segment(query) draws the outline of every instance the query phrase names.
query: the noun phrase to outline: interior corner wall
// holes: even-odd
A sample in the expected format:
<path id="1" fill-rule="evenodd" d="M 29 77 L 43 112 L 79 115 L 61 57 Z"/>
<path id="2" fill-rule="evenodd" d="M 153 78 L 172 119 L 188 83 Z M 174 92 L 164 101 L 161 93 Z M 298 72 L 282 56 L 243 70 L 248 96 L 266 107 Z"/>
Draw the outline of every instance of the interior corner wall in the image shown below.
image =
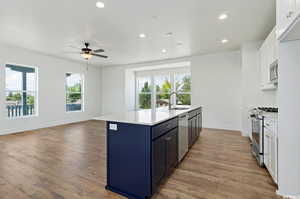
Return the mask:
<path id="1" fill-rule="evenodd" d="M 125 67 L 119 67 L 115 66 L 113 67 L 106 67 L 102 68 L 102 79 L 101 77 L 102 83 L 101 82 L 102 87 L 102 114 L 110 114 L 124 111 L 126 110 L 125 97 Z"/>
<path id="2" fill-rule="evenodd" d="M 126 110 L 131 110 L 135 109 L 136 105 L 136 98 L 135 94 L 136 90 L 135 71 L 131 69 L 126 69 L 125 72 L 125 104 Z"/>
<path id="3" fill-rule="evenodd" d="M 131 69 L 140 67 L 151 66 L 189 61 L 191 63 L 192 85 L 192 105 L 203 105 L 203 126 L 207 128 L 213 128 L 233 130 L 241 130 L 241 97 L 240 85 L 241 81 L 240 77 L 241 67 L 240 51 L 235 51 L 231 52 L 226 52 L 207 55 L 188 57 L 177 59 L 128 65 L 122 66 L 109 66 L 102 68 L 102 106 L 103 114 L 108 114 L 134 109 L 134 106 L 128 104 L 131 98 L 133 100 L 134 96 L 128 97 L 128 87 L 131 91 L 128 81 L 128 77 L 132 76 L 127 72 Z"/>
<path id="4" fill-rule="evenodd" d="M 4 45 L 0 45 L 0 100 L 0 126 L 0 134 L 6 134 L 41 128 L 58 125 L 92 119 L 101 113 L 101 94 L 99 91 L 100 86 L 101 69 L 97 67 L 91 66 L 87 67 L 84 63 L 75 62 L 46 55 L 15 47 Z M 38 68 L 38 107 L 39 111 L 38 116 L 24 118 L 8 119 L 5 103 L 5 63 L 12 63 L 22 65 L 33 66 Z M 67 113 L 66 110 L 65 75 L 67 72 L 82 73 L 84 74 L 84 112 L 74 112 Z"/>

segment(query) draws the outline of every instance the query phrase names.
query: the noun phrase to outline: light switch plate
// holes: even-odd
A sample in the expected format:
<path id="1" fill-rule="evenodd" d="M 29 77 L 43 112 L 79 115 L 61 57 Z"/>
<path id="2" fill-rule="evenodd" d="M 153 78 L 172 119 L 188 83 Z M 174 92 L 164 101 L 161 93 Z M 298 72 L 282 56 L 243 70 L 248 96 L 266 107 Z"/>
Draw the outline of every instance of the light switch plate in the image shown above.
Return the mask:
<path id="1" fill-rule="evenodd" d="M 118 129 L 118 128 L 117 124 L 109 124 L 109 129 L 115 131 L 119 130 Z"/>

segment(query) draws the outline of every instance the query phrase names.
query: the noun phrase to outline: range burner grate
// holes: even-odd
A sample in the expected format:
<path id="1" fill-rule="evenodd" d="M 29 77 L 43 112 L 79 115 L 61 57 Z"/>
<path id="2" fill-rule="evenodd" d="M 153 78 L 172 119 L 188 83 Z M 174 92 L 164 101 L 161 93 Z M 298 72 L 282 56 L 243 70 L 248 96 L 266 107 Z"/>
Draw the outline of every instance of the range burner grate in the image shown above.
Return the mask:
<path id="1" fill-rule="evenodd" d="M 258 107 L 259 110 L 267 112 L 271 112 L 278 113 L 278 108 L 272 107 Z"/>

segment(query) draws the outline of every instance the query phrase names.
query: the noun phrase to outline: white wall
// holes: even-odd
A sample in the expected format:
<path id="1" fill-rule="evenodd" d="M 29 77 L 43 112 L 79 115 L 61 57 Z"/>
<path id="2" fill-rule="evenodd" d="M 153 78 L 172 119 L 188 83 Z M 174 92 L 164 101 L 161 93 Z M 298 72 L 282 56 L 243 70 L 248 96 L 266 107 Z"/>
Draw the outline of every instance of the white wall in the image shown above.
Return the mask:
<path id="1" fill-rule="evenodd" d="M 300 50 L 300 41 L 295 41 L 293 42 L 287 42 L 279 44 L 279 87 L 278 92 L 279 116 L 279 126 L 278 139 L 279 143 L 278 150 L 278 163 L 279 193 L 282 195 L 298 196 L 300 199 L 300 126 L 300 62 L 300 58 L 299 54 Z"/>
<path id="2" fill-rule="evenodd" d="M 62 124 L 90 119 L 100 114 L 101 110 L 101 102 L 100 85 L 101 69 L 91 66 L 88 67 L 84 64 L 69 61 L 62 59 L 49 56 L 22 49 L 9 46 L 1 45 L 0 48 L 0 100 L 0 126 L 0 134 L 10 133 Z M 5 87 L 5 63 L 12 63 L 38 67 L 39 89 L 39 96 L 38 100 L 39 104 L 39 116 L 22 119 L 7 119 L 5 107 L 5 95 L 4 91 Z M 65 73 L 67 72 L 84 73 L 85 79 L 85 112 L 70 113 L 66 113 L 65 109 Z"/>
<path id="3" fill-rule="evenodd" d="M 193 57 L 191 62 L 192 86 L 192 105 L 199 105 L 203 106 L 203 126 L 209 128 L 216 128 L 234 130 L 241 130 L 241 81 L 240 76 L 241 69 L 240 52 L 229 52 Z"/>
<path id="4" fill-rule="evenodd" d="M 106 67 L 102 69 L 102 84 L 101 82 L 102 88 L 102 112 L 103 114 L 107 114 L 114 113 L 127 110 L 126 109 L 125 98 L 125 76 L 126 72 L 125 67 Z"/>
<path id="5" fill-rule="evenodd" d="M 242 84 L 242 132 L 244 136 L 251 136 L 251 127 L 250 122 L 248 118 L 249 116 L 249 112 L 250 108 L 256 107 L 263 106 L 277 107 L 277 90 L 269 91 L 262 91 L 260 87 L 261 87 L 261 75 L 260 64 L 259 49 L 262 42 L 252 42 L 243 44 L 241 49 L 242 57 L 242 70 L 241 74 Z"/>
<path id="6" fill-rule="evenodd" d="M 110 66 L 102 68 L 102 93 L 103 91 L 102 100 L 102 114 L 109 114 L 129 110 L 133 110 L 135 107 L 135 79 L 134 72 L 138 69 L 146 69 L 144 70 L 154 69 L 153 66 L 156 65 L 160 67 L 164 64 L 172 64 L 192 59 L 190 58 L 183 58 L 185 59 L 163 60 L 165 61 L 150 62 L 137 64 L 116 66 Z"/>
<path id="7" fill-rule="evenodd" d="M 102 89 L 103 93 L 102 98 L 103 105 L 102 109 L 104 114 L 114 113 L 120 111 L 124 111 L 127 109 L 125 88 L 126 82 L 126 78 L 125 80 L 127 70 L 133 68 L 172 63 L 187 61 L 191 61 L 192 85 L 192 105 L 200 105 L 204 107 L 203 118 L 203 125 L 207 128 L 215 128 L 235 130 L 241 130 L 241 97 L 240 85 L 241 81 L 240 76 L 241 69 L 240 52 L 236 51 L 234 52 L 230 52 L 199 56 L 190 57 L 179 59 L 154 62 L 122 66 L 106 67 L 102 69 Z"/>

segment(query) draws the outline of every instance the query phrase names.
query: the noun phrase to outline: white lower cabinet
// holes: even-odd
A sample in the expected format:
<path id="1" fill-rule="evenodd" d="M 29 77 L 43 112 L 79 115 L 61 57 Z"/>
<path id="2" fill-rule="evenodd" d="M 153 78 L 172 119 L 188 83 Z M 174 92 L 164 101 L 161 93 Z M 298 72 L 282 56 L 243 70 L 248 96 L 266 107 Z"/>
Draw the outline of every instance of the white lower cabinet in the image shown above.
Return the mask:
<path id="1" fill-rule="evenodd" d="M 269 133 L 265 131 L 264 134 L 264 163 L 267 169 L 269 170 L 270 166 L 270 159 L 269 161 L 270 157 L 269 159 L 270 155 L 269 157 L 270 151 L 270 147 L 271 139 Z"/>
<path id="2" fill-rule="evenodd" d="M 278 146 L 277 137 L 275 136 L 271 136 L 271 152 L 270 157 L 271 155 L 270 162 L 270 173 L 273 178 L 273 181 L 274 179 L 275 183 L 279 183 L 277 181 L 278 178 L 277 177 L 277 171 L 278 165 L 277 167 L 278 162 L 277 164 L 278 158 L 277 159 L 278 155 L 277 152 Z"/>
<path id="3" fill-rule="evenodd" d="M 277 179 L 278 179 L 277 175 L 278 171 L 277 172 L 278 167 L 277 164 L 278 166 L 277 160 L 278 162 L 278 156 L 277 152 L 278 148 L 278 143 L 276 133 L 273 128 L 265 127 L 264 130 L 264 163 L 268 171 L 272 177 L 275 183 L 277 183 Z"/>

